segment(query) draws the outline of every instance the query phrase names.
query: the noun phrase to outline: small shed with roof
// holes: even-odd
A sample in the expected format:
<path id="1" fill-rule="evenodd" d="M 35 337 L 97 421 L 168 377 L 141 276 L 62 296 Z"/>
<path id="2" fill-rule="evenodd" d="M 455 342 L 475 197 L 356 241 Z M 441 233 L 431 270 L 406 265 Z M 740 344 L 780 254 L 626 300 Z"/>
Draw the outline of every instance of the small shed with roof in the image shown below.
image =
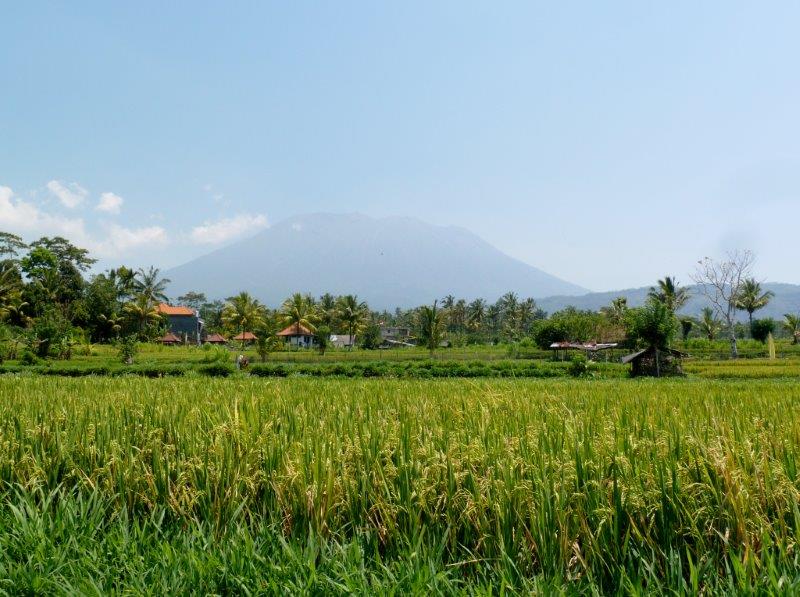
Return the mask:
<path id="1" fill-rule="evenodd" d="M 204 340 L 205 343 L 212 344 L 226 344 L 227 342 L 226 338 L 221 335 L 222 334 L 214 333 L 207 336 Z"/>
<path id="2" fill-rule="evenodd" d="M 167 332 L 162 338 L 160 338 L 159 342 L 164 345 L 177 345 L 182 343 L 181 339 L 171 332 Z"/>
<path id="3" fill-rule="evenodd" d="M 258 339 L 256 335 L 249 331 L 245 331 L 233 337 L 231 340 L 244 343 L 253 343 Z"/>

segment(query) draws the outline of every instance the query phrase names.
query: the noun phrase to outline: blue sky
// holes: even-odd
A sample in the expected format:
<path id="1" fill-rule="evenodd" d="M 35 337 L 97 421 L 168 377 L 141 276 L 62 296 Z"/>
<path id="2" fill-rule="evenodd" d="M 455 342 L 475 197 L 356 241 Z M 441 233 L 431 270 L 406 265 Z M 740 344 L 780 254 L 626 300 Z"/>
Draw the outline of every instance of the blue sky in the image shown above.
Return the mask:
<path id="1" fill-rule="evenodd" d="M 800 47 L 798 3 L 678 2 L 558 3 L 384 2 L 118 3 L 7 3 L 1 10 L 3 41 L 0 65 L 0 227 L 26 236 L 61 233 L 92 249 L 104 263 L 171 266 L 292 215 L 319 211 L 414 216 L 433 223 L 466 227 L 513 256 L 595 291 L 645 285 L 669 273 L 686 282 L 696 259 L 737 247 L 754 249 L 760 278 L 799 283 L 796 246 L 800 203 Z"/>

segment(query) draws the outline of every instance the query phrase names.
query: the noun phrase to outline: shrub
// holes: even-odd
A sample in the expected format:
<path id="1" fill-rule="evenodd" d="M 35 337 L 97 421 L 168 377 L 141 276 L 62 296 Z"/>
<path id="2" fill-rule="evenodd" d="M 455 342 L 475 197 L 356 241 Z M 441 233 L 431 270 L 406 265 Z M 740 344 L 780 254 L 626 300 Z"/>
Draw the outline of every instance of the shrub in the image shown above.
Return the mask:
<path id="1" fill-rule="evenodd" d="M 590 364 L 584 355 L 580 354 L 575 354 L 569 363 L 568 372 L 571 377 L 585 377 L 591 374 L 590 369 Z"/>
<path id="2" fill-rule="evenodd" d="M 753 339 L 763 343 L 767 341 L 769 334 L 774 334 L 776 326 L 775 321 L 771 318 L 766 318 L 764 319 L 757 319 L 752 321 L 751 330 L 751 335 Z"/>
<path id="3" fill-rule="evenodd" d="M 540 322 L 535 329 L 533 338 L 537 346 L 542 349 L 549 349 L 552 343 L 566 341 L 568 338 L 568 332 L 565 324 L 560 321 L 549 320 Z"/>
<path id="4" fill-rule="evenodd" d="M 29 350 L 25 350 L 21 355 L 19 359 L 20 363 L 26 365 L 30 365 L 30 366 L 38 364 L 40 360 L 33 352 Z"/>
<path id="5" fill-rule="evenodd" d="M 202 363 L 211 363 L 228 362 L 230 359 L 230 352 L 224 347 L 207 344 L 203 348 L 204 354 L 202 358 Z"/>
<path id="6" fill-rule="evenodd" d="M 203 375 L 211 377 L 227 377 L 233 374 L 236 370 L 234 366 L 229 363 L 219 362 L 200 366 L 197 370 Z"/>
<path id="7" fill-rule="evenodd" d="M 118 341 L 118 354 L 121 361 L 125 364 L 129 365 L 133 363 L 134 358 L 138 351 L 137 337 L 134 335 L 128 335 Z"/>

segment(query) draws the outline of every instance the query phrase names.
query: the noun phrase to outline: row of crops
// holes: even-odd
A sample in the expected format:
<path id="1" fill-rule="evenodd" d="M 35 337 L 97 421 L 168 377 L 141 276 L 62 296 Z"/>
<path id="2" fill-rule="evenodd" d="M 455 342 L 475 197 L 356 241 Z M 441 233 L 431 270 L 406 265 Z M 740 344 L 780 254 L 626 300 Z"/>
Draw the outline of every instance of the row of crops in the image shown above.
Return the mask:
<path id="1" fill-rule="evenodd" d="M 790 379 L 741 382 L 700 380 L 420 380 L 139 378 L 2 376 L 0 386 L 0 590 L 12 593 L 195 592 L 400 593 L 478 591 L 501 587 L 515 591 L 626 592 L 792 592 L 800 589 L 797 543 L 800 532 L 798 453 L 800 442 L 800 385 Z"/>

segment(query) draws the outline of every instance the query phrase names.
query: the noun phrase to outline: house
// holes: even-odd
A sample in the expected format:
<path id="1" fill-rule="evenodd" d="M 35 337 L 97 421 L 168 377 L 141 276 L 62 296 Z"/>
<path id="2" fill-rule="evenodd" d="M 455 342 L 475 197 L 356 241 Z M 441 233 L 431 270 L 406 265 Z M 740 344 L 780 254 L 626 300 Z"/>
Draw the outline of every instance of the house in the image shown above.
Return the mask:
<path id="1" fill-rule="evenodd" d="M 415 346 L 412 341 L 411 332 L 410 328 L 398 326 L 385 326 L 381 325 L 380 334 L 381 339 L 380 348 L 390 348 L 411 347 Z"/>
<path id="2" fill-rule="evenodd" d="M 181 339 L 171 332 L 167 332 L 163 337 L 158 340 L 161 344 L 170 346 L 175 345 L 181 344 Z"/>
<path id="3" fill-rule="evenodd" d="M 173 306 L 166 303 L 160 303 L 157 307 L 158 312 L 167 320 L 167 325 L 169 332 L 177 337 L 179 342 L 187 343 L 200 344 L 202 336 L 203 322 L 199 317 L 199 313 L 193 309 L 183 306 Z"/>
<path id="4" fill-rule="evenodd" d="M 411 336 L 411 332 L 410 328 L 398 326 L 381 326 L 380 330 L 381 340 L 388 340 L 402 343 L 404 342 L 408 342 Z"/>
<path id="5" fill-rule="evenodd" d="M 232 340 L 238 342 L 250 344 L 258 340 L 257 336 L 251 332 L 246 331 L 239 334 L 233 337 Z"/>
<path id="6" fill-rule="evenodd" d="M 330 345 L 335 348 L 350 348 L 355 346 L 356 339 L 356 335 L 339 334 L 335 334 L 330 336 Z"/>
<path id="7" fill-rule="evenodd" d="M 313 334 L 309 329 L 301 325 L 297 324 L 288 327 L 278 333 L 277 336 L 283 338 L 289 346 L 301 348 L 310 348 L 314 346 L 314 339 Z"/>
<path id="8" fill-rule="evenodd" d="M 221 335 L 217 333 L 209 335 L 204 339 L 204 343 L 213 344 L 226 344 L 227 340 Z"/>
<path id="9" fill-rule="evenodd" d="M 626 356 L 622 358 L 621 363 L 626 364 L 631 363 L 631 377 L 646 376 L 656 377 L 673 376 L 682 376 L 684 375 L 681 365 L 681 359 L 689 355 L 676 350 L 667 348 L 657 348 L 653 346 L 647 348 Z"/>

